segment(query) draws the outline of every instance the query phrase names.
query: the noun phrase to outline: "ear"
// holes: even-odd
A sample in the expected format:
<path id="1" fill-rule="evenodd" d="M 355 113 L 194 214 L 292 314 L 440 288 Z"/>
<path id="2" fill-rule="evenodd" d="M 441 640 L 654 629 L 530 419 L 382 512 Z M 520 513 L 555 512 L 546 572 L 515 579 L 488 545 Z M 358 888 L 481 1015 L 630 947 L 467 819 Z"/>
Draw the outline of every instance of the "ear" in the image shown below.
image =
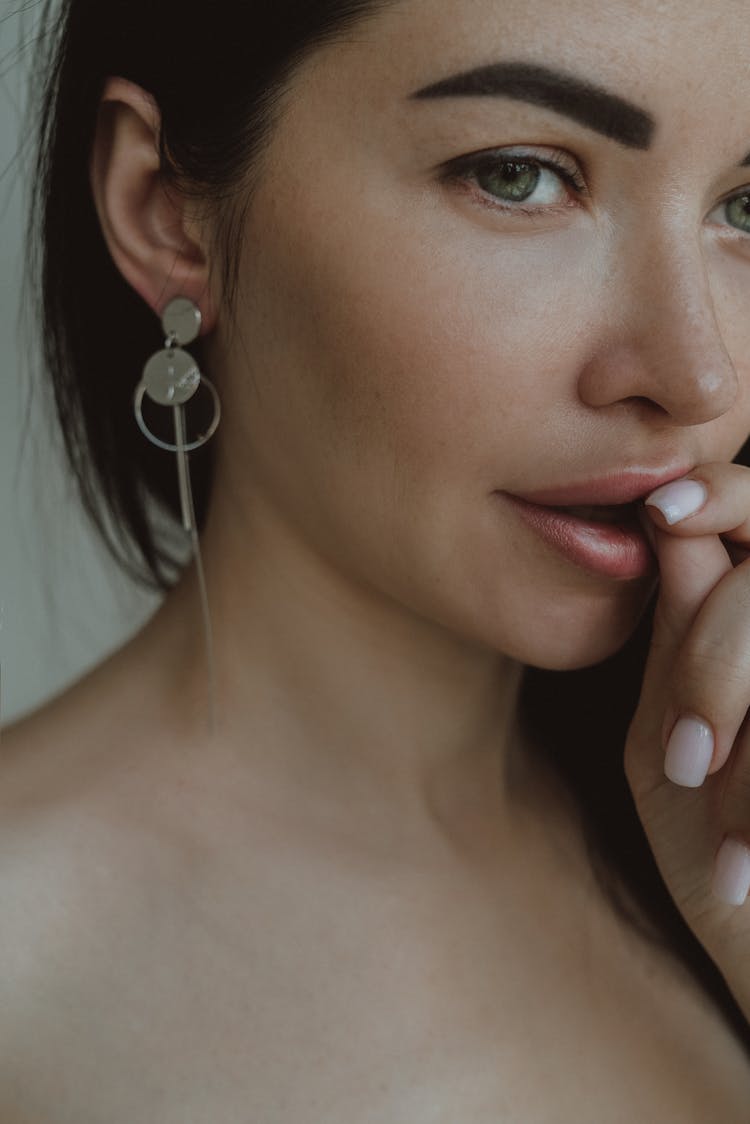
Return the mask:
<path id="1" fill-rule="evenodd" d="M 126 79 L 108 77 L 102 96 L 89 166 L 90 181 L 101 228 L 112 258 L 125 279 L 160 317 L 167 304 L 176 296 L 187 296 L 200 307 L 202 316 L 201 335 L 211 330 L 216 323 L 216 310 L 209 283 L 209 265 L 203 232 L 188 214 L 187 206 L 174 190 L 168 192 L 160 173 L 158 143 L 161 120 L 157 105 L 146 91 Z"/>

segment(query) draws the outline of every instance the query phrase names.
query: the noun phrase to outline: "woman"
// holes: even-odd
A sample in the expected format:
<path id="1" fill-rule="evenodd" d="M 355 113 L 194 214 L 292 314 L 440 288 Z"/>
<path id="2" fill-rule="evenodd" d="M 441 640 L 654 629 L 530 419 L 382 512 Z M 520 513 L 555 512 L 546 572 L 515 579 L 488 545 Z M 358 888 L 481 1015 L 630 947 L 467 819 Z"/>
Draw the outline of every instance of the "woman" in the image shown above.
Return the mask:
<path id="1" fill-rule="evenodd" d="M 741 455 L 750 426 L 750 192 L 747 65 L 739 0 L 659 6 L 436 0 L 252 4 L 73 0 L 39 56 L 46 79 L 37 183 L 47 350 L 63 429 L 85 504 L 124 566 L 166 590 L 160 610 L 132 640 L 65 693 L 3 732 L 2 782 L 3 997 L 0 1039 L 2 1120 L 341 1122 L 746 1121 L 750 1094 L 750 915 L 746 903 L 750 746 L 743 728 L 748 684 L 750 480 Z M 204 379 L 174 417 L 138 393 L 143 368 L 165 341 L 193 354 Z M 147 440 L 148 432 L 178 448 L 217 420 L 215 434 L 185 460 Z M 200 550 L 186 563 L 179 519 L 190 530 L 194 503 Z M 171 332 L 169 310 L 176 299 L 201 329 Z M 203 644 L 204 574 L 210 627 Z"/>

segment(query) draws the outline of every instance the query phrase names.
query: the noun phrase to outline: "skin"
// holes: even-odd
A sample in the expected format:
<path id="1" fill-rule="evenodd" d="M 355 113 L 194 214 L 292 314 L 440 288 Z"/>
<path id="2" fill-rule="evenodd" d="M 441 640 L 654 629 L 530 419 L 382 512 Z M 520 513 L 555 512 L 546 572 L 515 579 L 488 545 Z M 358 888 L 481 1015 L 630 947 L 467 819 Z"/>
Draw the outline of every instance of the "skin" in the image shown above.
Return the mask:
<path id="1" fill-rule="evenodd" d="M 727 3 L 723 20 L 698 2 L 654 13 L 652 6 L 545 5 L 447 4 L 415 0 L 389 9 L 352 41 L 317 53 L 298 74 L 247 217 L 235 329 L 211 280 L 210 233 L 189 208 L 160 190 L 153 140 L 158 114 L 137 88 L 114 78 L 109 84 L 92 169 L 92 186 L 109 249 L 122 273 L 157 313 L 179 292 L 202 306 L 212 376 L 223 396 L 217 483 L 202 547 L 214 627 L 220 723 L 211 753 L 231 761 L 233 786 L 263 775 L 273 787 L 303 774 L 311 780 L 304 800 L 330 802 L 360 823 L 363 799 L 380 832 L 405 810 L 427 828 L 449 831 L 462 819 L 468 792 L 499 822 L 516 829 L 520 790 L 533 801 L 542 783 L 527 771 L 514 713 L 522 664 L 571 669 L 601 661 L 627 640 L 653 587 L 651 580 L 619 581 L 589 575 L 543 544 L 492 492 L 525 491 L 632 467 L 655 469 L 733 459 L 750 428 L 744 280 L 750 271 L 750 237 L 715 214 L 718 201 L 750 179 L 736 164 L 749 145 L 742 112 L 746 66 L 731 26 L 740 6 Z M 655 142 L 649 153 L 627 149 L 547 109 L 501 98 L 406 101 L 412 90 L 453 71 L 500 57 L 562 65 L 635 101 L 657 118 Z M 129 677 L 137 666 L 149 728 L 205 754 L 205 672 L 196 584 L 191 570 L 127 655 Z M 531 218 L 483 208 L 465 189 L 440 183 L 435 168 L 466 152 L 512 145 L 532 146 L 541 158 L 562 146 L 588 171 L 590 197 Z M 710 34 L 715 53 L 711 84 L 688 96 L 706 65 L 701 46 Z M 544 199 L 572 199 L 572 191 L 550 178 Z"/>
<path id="2" fill-rule="evenodd" d="M 56 1045 L 71 1088 L 115 1090 L 124 1041 L 137 1072 L 174 1091 L 190 1056 L 194 1080 L 203 1082 L 204 1042 L 185 1038 L 199 1009 L 213 1077 L 220 1057 L 227 1097 L 269 1119 L 282 1097 L 292 1121 L 306 1112 L 292 1097 L 347 1091 L 359 1107 L 348 1051 L 369 1014 L 363 1048 L 375 1098 L 392 1089 L 380 1119 L 422 1119 L 398 1083 L 404 1038 L 395 1011 L 423 1044 L 424 1118 L 439 1086 L 449 1119 L 515 1106 L 518 1119 L 580 1119 L 582 1056 L 587 1062 L 586 1107 L 602 1120 L 613 1103 L 632 1106 L 630 1118 L 745 1120 L 748 1060 L 673 968 L 632 953 L 631 935 L 596 905 L 574 818 L 551 778 L 529 761 L 515 710 L 523 664 L 566 670 L 602 661 L 626 642 L 653 590 L 653 580 L 617 581 L 588 574 L 537 539 L 493 493 L 530 491 L 630 468 L 664 470 L 681 463 L 710 488 L 704 512 L 670 528 L 651 507 L 661 584 L 655 640 L 624 762 L 642 820 L 674 900 L 744 1003 L 747 933 L 708 897 L 711 862 L 726 827 L 741 828 L 741 769 L 726 812 L 716 798 L 744 707 L 739 677 L 726 677 L 726 658 L 740 669 L 747 627 L 747 575 L 724 543 L 750 544 L 748 470 L 730 464 L 750 430 L 750 323 L 746 315 L 750 238 L 717 212 L 720 201 L 747 184 L 746 62 L 737 33 L 742 5 L 534 4 L 406 0 L 339 45 L 319 52 L 297 73 L 246 220 L 235 322 L 220 297 L 209 222 L 189 203 L 161 190 L 154 140 L 159 112 L 142 90 L 113 76 L 105 92 L 90 177 L 102 228 L 115 264 L 156 314 L 178 293 L 201 304 L 210 375 L 222 397 L 216 486 L 201 546 L 209 588 L 217 671 L 218 729 L 208 737 L 200 606 L 193 568 L 136 637 L 6 741 L 5 831 L 14 745 L 26 763 L 14 790 L 24 810 L 40 790 L 76 813 L 35 822 L 35 885 L 14 892 L 6 917 L 34 916 L 33 939 L 54 933 L 52 994 L 100 1014 L 101 1038 L 70 1058 L 45 1005 L 23 1018 L 30 1075 Z M 550 110 L 502 99 L 407 102 L 408 93 L 445 75 L 503 57 L 562 66 L 639 104 L 658 121 L 651 152 L 623 148 Z M 517 146 L 565 149 L 585 171 L 590 196 L 533 218 L 490 210 L 464 188 L 440 182 L 436 168 L 470 151 Z M 707 717 L 718 734 L 707 788 L 688 792 L 663 777 L 663 753 L 674 718 L 685 710 Z M 445 1057 L 471 1059 L 472 1103 L 468 1104 Z M 78 907 L 58 919 L 56 854 Z M 4 940 L 24 966 L 30 933 L 21 927 Z M 246 1051 L 249 1005 L 270 1015 Z M 110 1011 L 126 1012 L 136 994 L 132 1037 Z M 55 735 L 55 761 L 32 752 Z M 310 920 L 326 941 L 298 940 Z M 474 950 L 457 971 L 455 949 Z M 417 1068 L 403 1067 L 411 1093 Z"/>

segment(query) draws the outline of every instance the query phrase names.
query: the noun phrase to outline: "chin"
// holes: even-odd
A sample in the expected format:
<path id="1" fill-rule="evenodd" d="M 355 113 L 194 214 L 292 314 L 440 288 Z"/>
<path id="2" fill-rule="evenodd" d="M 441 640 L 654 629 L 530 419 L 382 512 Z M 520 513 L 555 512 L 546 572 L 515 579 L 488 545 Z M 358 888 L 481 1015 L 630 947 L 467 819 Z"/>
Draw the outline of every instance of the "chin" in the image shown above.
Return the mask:
<path id="1" fill-rule="evenodd" d="M 538 601 L 533 615 L 535 623 L 510 654 L 525 664 L 545 670 L 570 671 L 591 667 L 604 661 L 617 653 L 633 635 L 648 605 L 654 585 L 647 587 L 640 583 L 631 585 L 626 596 L 613 598 L 611 593 L 577 597 L 567 600 L 561 598 L 545 612 Z"/>

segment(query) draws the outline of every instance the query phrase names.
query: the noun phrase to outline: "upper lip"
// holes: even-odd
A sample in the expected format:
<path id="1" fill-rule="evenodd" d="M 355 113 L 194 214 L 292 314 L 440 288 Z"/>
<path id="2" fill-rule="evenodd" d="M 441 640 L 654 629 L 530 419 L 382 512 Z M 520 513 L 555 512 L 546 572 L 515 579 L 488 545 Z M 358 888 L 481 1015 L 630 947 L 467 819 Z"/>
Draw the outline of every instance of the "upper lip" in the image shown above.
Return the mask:
<path id="1" fill-rule="evenodd" d="M 611 505 L 626 504 L 645 498 L 651 491 L 689 473 L 693 466 L 688 465 L 668 469 L 654 470 L 631 468 L 613 472 L 604 476 L 575 483 L 521 493 L 509 493 L 532 503 L 553 506 L 586 505 Z"/>

